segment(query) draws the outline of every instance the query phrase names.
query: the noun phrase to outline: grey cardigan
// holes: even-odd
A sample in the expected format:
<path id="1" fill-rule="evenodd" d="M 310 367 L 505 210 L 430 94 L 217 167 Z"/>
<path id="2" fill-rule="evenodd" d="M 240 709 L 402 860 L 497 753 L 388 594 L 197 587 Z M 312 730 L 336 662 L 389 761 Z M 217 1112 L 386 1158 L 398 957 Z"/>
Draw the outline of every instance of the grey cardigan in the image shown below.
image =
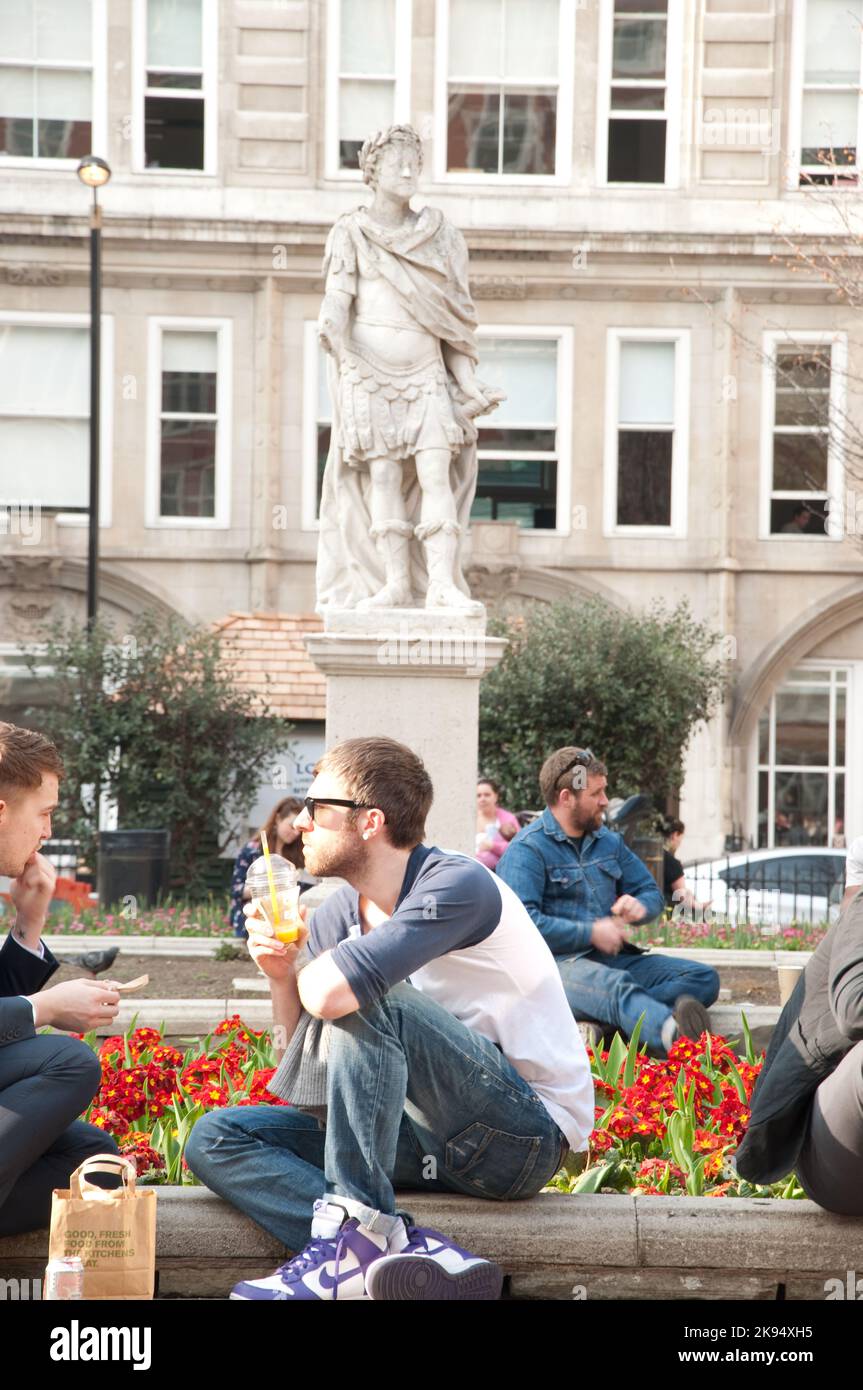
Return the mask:
<path id="1" fill-rule="evenodd" d="M 296 1027 L 274 1075 L 266 1088 L 279 1098 L 288 1101 L 297 1108 L 315 1114 L 323 1121 L 327 1107 L 327 1062 L 329 1038 L 329 1027 L 326 1021 L 316 1018 L 302 1008 Z M 304 950 L 298 964 L 297 974 L 309 963 L 311 958 Z"/>

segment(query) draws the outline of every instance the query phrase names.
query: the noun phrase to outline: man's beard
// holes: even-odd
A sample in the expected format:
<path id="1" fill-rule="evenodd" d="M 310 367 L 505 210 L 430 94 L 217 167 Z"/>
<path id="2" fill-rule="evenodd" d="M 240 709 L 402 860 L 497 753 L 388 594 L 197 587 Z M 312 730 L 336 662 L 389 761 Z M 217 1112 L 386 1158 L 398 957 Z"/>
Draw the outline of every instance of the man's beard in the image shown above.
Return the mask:
<path id="1" fill-rule="evenodd" d="M 315 845 L 310 841 L 304 843 L 304 860 L 306 869 L 317 877 L 340 877 L 353 884 L 358 881 L 368 861 L 369 853 L 369 846 L 357 836 L 346 837 L 341 843 L 334 843 L 327 847 Z"/>
<path id="2" fill-rule="evenodd" d="M 572 818 L 572 824 L 574 829 L 577 833 L 584 834 L 597 829 L 602 824 L 602 816 L 600 812 L 595 812 L 586 816 L 574 812 Z"/>

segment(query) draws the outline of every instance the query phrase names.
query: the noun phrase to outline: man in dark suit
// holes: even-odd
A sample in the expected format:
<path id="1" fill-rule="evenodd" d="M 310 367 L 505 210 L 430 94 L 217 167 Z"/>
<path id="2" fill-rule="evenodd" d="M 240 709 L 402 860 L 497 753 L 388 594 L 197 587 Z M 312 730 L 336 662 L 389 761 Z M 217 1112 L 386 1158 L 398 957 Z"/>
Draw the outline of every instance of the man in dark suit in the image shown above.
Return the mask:
<path id="1" fill-rule="evenodd" d="M 40 939 L 56 878 L 52 865 L 37 851 L 51 834 L 51 815 L 56 806 L 63 766 L 56 748 L 42 734 L 0 722 L 0 873 L 11 878 L 10 894 L 15 911 L 15 919 L 0 951 L 0 1236 L 38 1229 L 49 1223 L 53 1187 L 67 1187 L 70 1174 L 90 1154 L 117 1151 L 112 1137 L 76 1119 L 92 1100 L 100 1084 L 99 1059 L 85 1043 L 62 1033 L 84 1032 L 116 1017 L 120 996 L 111 983 L 77 980 L 42 989 L 59 964 Z M 38 1034 L 36 1030 L 49 1024 L 61 1033 Z"/>

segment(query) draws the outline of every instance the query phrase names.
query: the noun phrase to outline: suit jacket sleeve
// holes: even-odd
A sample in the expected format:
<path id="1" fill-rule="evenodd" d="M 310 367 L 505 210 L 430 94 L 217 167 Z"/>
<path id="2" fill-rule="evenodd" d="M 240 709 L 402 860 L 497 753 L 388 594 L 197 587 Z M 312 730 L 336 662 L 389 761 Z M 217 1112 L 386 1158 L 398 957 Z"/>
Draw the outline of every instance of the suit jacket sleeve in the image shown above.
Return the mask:
<path id="1" fill-rule="evenodd" d="M 8 995 L 31 994 L 39 991 L 59 967 L 59 963 L 43 942 L 44 958 L 40 959 L 36 954 L 22 946 L 10 933 L 6 938 L 0 951 L 0 999 Z"/>
<path id="2" fill-rule="evenodd" d="M 18 1041 L 30 1039 L 36 1036 L 33 1012 L 30 1002 L 20 995 L 0 999 L 0 1049 L 7 1045 Z"/>
<path id="3" fill-rule="evenodd" d="M 0 1048 L 9 1044 L 34 1037 L 36 1033 L 32 1007 L 24 996 L 38 992 L 58 968 L 59 963 L 46 946 L 43 960 L 20 945 L 10 934 L 6 938 L 0 951 Z"/>

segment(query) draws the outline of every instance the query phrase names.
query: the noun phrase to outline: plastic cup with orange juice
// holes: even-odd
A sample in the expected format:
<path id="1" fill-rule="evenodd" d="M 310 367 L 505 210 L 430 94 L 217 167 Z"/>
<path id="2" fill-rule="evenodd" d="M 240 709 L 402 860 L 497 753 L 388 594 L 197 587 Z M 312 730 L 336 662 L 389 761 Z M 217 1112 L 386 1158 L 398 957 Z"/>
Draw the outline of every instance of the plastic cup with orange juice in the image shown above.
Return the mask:
<path id="1" fill-rule="evenodd" d="M 273 853 L 269 858 L 269 871 L 265 855 L 254 861 L 248 870 L 246 884 L 250 891 L 252 901 L 274 928 L 276 938 L 287 945 L 296 942 L 303 924 L 298 910 L 299 890 L 296 867 L 279 855 Z"/>

